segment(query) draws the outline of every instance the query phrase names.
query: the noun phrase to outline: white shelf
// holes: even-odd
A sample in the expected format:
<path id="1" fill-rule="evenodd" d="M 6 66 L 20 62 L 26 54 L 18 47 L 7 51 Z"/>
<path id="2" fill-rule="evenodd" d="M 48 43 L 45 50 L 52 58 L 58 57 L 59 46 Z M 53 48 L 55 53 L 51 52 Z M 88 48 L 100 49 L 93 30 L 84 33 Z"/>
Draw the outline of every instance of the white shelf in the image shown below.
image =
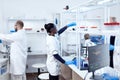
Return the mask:
<path id="1" fill-rule="evenodd" d="M 86 18 L 88 19 L 84 19 L 87 20 L 105 20 L 102 18 Z"/>
<path id="2" fill-rule="evenodd" d="M 102 18 L 87 18 L 85 19 L 78 19 L 81 20 L 105 20 Z"/>
<path id="3" fill-rule="evenodd" d="M 32 56 L 39 55 L 37 56 L 42 55 L 47 55 L 47 53 L 43 52 L 28 52 L 28 55 Z"/>
<path id="4" fill-rule="evenodd" d="M 25 32 L 28 34 L 45 34 L 46 36 L 46 32 Z"/>
<path id="5" fill-rule="evenodd" d="M 17 18 L 19 19 L 15 18 L 17 19 L 8 19 L 8 21 L 15 21 L 19 20 L 28 21 L 45 21 L 47 19 L 27 19 Z"/>
<path id="6" fill-rule="evenodd" d="M 85 20 L 100 20 L 98 21 L 103 20 L 105 19 L 101 18 L 87 18 L 85 19 L 78 19 L 78 21 Z M 67 21 L 75 21 L 77 19 L 67 19 Z"/>

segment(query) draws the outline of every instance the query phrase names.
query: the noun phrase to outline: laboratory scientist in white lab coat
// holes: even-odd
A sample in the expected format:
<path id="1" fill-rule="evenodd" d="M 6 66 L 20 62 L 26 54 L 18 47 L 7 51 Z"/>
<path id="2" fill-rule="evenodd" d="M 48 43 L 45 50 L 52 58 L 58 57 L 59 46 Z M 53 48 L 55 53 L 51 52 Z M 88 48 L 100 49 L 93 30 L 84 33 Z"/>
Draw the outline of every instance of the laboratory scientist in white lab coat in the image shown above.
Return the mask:
<path id="1" fill-rule="evenodd" d="M 0 34 L 0 39 L 7 41 L 10 41 L 11 42 L 10 47 L 11 45 L 10 52 L 10 66 L 11 80 L 26 80 L 26 76 L 25 73 L 26 67 L 27 53 L 27 40 L 25 30 L 23 30 L 24 24 L 21 20 L 18 20 L 15 25 L 14 28 L 16 32 L 9 34 L 4 35 L 6 34 Z"/>
<path id="2" fill-rule="evenodd" d="M 62 58 L 59 54 L 60 52 L 60 47 L 58 37 L 57 39 L 56 34 L 59 35 L 63 32 L 69 27 L 74 26 L 77 24 L 73 22 L 74 23 L 71 23 L 67 25 L 58 31 L 57 30 L 55 24 L 51 23 L 45 24 L 45 26 L 44 26 L 48 34 L 46 39 L 47 43 L 47 61 L 46 65 L 47 63 L 47 67 L 49 74 L 49 80 L 59 80 L 59 70 L 60 72 L 59 67 L 59 62 L 60 62 L 67 65 L 72 64 L 72 62 L 66 61 L 63 59 Z"/>

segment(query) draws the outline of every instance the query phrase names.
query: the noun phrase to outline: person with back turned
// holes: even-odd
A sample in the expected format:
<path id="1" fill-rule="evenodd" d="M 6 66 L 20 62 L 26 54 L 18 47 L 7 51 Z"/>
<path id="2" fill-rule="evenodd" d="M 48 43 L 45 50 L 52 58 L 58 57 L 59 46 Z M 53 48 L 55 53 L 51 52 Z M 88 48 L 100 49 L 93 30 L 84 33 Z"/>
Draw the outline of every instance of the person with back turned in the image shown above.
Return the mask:
<path id="1" fill-rule="evenodd" d="M 0 39 L 2 39 L 2 40 L 11 42 L 10 47 L 11 45 L 10 50 L 10 66 L 11 80 L 26 80 L 26 74 L 25 76 L 26 67 L 27 53 L 27 40 L 25 30 L 23 30 L 24 24 L 21 20 L 18 20 L 15 25 L 14 27 L 15 31 L 15 32 L 10 34 L 4 35 L 6 34 L 0 34 Z"/>

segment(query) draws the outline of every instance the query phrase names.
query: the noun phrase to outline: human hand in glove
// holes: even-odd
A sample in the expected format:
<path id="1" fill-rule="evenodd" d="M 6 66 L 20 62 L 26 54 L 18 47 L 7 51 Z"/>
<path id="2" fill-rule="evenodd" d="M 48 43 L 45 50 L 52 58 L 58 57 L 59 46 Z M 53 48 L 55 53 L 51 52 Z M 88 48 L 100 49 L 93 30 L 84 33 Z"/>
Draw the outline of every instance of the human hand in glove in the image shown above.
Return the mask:
<path id="1" fill-rule="evenodd" d="M 72 61 L 65 61 L 65 64 L 68 65 L 75 63 Z"/>
<path id="2" fill-rule="evenodd" d="M 71 22 L 73 23 L 70 23 L 65 26 L 70 27 L 76 26 L 76 22 Z"/>

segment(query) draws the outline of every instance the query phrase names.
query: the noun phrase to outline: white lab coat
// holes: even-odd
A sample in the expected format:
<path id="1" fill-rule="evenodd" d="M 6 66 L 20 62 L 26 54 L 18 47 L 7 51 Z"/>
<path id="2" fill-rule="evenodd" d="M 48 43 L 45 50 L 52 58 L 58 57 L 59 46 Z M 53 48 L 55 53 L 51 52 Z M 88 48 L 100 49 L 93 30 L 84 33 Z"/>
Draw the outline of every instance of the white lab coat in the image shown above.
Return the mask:
<path id="1" fill-rule="evenodd" d="M 58 54 L 60 51 L 59 41 L 58 41 L 57 37 L 51 36 L 48 35 L 46 39 L 47 43 L 47 64 L 46 62 L 48 71 L 51 75 L 55 76 L 59 75 L 59 64 L 57 60 L 55 59 L 53 55 L 56 54 Z"/>
<path id="2" fill-rule="evenodd" d="M 115 38 L 115 40 L 114 51 L 113 58 L 114 68 L 118 70 L 119 72 L 120 70 L 120 35 L 116 35 Z"/>
<path id="3" fill-rule="evenodd" d="M 25 30 L 18 30 L 17 32 L 10 34 L 6 35 L 2 34 L 0 34 L 0 39 L 9 41 L 13 42 L 11 43 L 10 56 L 10 73 L 16 75 L 21 75 L 25 74 L 26 65 L 27 55 L 27 40 Z"/>
<path id="4" fill-rule="evenodd" d="M 113 58 L 114 68 L 118 70 L 119 72 L 120 70 L 120 46 L 116 46 L 114 52 Z"/>
<path id="5" fill-rule="evenodd" d="M 97 45 L 94 43 L 89 39 L 88 39 L 86 40 L 85 41 L 83 46 L 87 46 L 88 47 Z"/>

